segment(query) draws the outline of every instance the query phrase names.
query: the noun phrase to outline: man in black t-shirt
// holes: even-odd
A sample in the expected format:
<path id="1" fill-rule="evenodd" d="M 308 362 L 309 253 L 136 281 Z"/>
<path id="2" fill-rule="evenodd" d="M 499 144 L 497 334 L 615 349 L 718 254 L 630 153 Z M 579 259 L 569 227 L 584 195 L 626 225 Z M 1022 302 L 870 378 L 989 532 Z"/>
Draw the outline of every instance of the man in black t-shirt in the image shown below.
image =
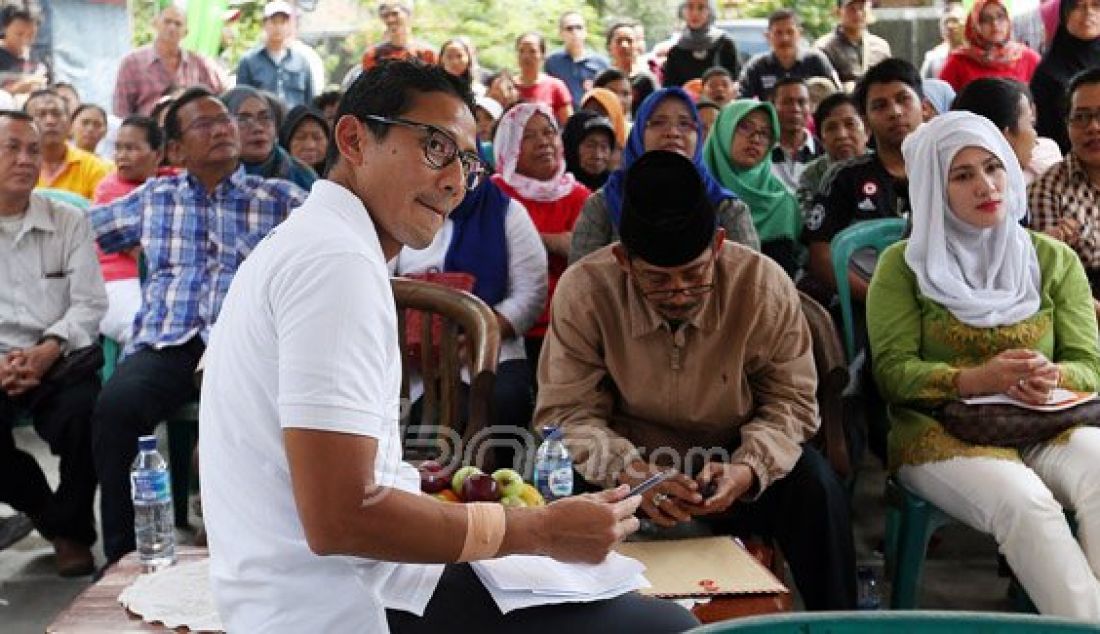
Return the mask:
<path id="1" fill-rule="evenodd" d="M 780 80 L 790 77 L 805 79 L 817 76 L 826 77 L 832 80 L 837 86 L 841 85 L 836 71 L 826 56 L 818 50 L 804 47 L 800 22 L 797 14 L 789 9 L 778 9 L 769 16 L 766 35 L 771 51 L 756 55 L 747 62 L 741 72 L 738 84 L 740 98 L 754 98 L 762 101 L 767 100 L 772 90 Z"/>
<path id="2" fill-rule="evenodd" d="M 908 217 L 910 211 L 904 161 L 901 152 L 902 141 L 922 123 L 921 82 L 918 71 L 908 61 L 892 58 L 872 67 L 858 85 L 854 96 L 858 107 L 876 143 L 876 153 L 856 157 L 832 166 L 826 173 L 812 204 L 806 214 L 803 240 L 808 244 L 810 255 L 810 273 L 817 281 L 835 292 L 835 280 L 832 270 L 830 242 L 837 233 L 855 222 L 877 218 Z M 852 298 L 862 303 L 866 295 L 868 276 L 848 272 Z"/>

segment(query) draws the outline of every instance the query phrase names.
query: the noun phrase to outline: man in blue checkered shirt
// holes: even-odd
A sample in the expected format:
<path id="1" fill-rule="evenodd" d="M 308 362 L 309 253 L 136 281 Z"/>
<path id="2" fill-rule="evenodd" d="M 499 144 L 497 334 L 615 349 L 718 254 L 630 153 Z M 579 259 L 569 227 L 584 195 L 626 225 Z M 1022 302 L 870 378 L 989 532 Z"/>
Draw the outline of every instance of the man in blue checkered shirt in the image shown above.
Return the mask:
<path id="1" fill-rule="evenodd" d="M 216 96 L 202 88 L 193 88 L 181 95 L 167 113 L 164 127 L 168 150 L 186 170 L 181 175 L 157 178 L 129 195 L 90 212 L 100 247 L 107 253 L 142 250 L 148 271 L 143 286 L 143 305 L 133 324 L 134 335 L 114 375 L 104 386 L 93 416 L 93 450 L 101 491 L 101 514 L 105 553 L 110 564 L 135 548 L 128 468 L 136 454 L 138 437 L 152 432 L 157 423 L 179 407 L 198 398 L 193 375 L 236 268 L 262 238 L 304 200 L 307 193 L 288 181 L 246 175 L 239 163 L 240 142 L 237 124 Z"/>

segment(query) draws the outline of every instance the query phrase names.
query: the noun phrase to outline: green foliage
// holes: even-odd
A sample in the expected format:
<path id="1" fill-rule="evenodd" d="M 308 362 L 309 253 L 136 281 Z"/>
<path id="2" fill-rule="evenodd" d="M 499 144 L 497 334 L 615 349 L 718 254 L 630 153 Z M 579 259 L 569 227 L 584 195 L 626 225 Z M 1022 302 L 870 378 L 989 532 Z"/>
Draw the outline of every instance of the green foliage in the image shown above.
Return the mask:
<path id="1" fill-rule="evenodd" d="M 795 9 L 801 20 L 806 39 L 812 43 L 818 37 L 833 29 L 836 25 L 835 0 L 801 0 L 795 5 L 789 0 L 754 0 L 748 3 L 742 14 L 746 17 L 767 17 L 771 12 L 781 8 L 790 8 Z"/>
<path id="2" fill-rule="evenodd" d="M 241 14 L 238 20 L 223 27 L 223 46 L 219 58 L 229 69 L 235 68 L 240 56 L 262 40 L 262 10 L 265 0 L 245 0 L 241 2 L 234 2 L 234 8 L 240 9 Z M 133 0 L 130 4 L 133 44 L 136 48 L 151 43 L 155 35 L 153 21 L 159 8 L 164 3 L 160 0 Z"/>

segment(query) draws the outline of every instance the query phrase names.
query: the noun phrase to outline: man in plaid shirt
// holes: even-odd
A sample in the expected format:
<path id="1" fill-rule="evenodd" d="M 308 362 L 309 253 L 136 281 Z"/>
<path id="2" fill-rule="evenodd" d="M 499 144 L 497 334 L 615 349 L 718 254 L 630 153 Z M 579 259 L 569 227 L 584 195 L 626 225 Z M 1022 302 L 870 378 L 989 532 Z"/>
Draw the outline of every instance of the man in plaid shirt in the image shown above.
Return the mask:
<path id="1" fill-rule="evenodd" d="M 235 271 L 258 242 L 304 200 L 307 193 L 288 181 L 247 175 L 239 163 L 240 143 L 237 124 L 220 101 L 205 88 L 191 88 L 166 112 L 165 131 L 169 152 L 174 152 L 186 170 L 183 174 L 155 179 L 127 196 L 89 212 L 102 250 L 108 253 L 141 249 L 149 269 L 143 287 L 143 306 L 134 321 L 134 335 L 126 350 L 126 357 L 104 387 L 93 417 L 93 451 L 101 489 L 101 511 L 105 553 L 110 564 L 134 549 L 133 515 L 128 476 L 139 436 L 152 433 L 156 424 L 177 408 L 198 398 L 193 375 Z"/>
<path id="2" fill-rule="evenodd" d="M 1028 191 L 1031 227 L 1065 242 L 1075 250 L 1083 263 L 1095 298 L 1100 299 L 1100 68 L 1093 68 L 1082 72 L 1071 80 L 1067 93 L 1067 100 L 1070 106 L 1066 118 L 1066 126 L 1071 147 L 1063 161 L 1054 165 L 1031 184 Z M 1096 306 L 1100 312 L 1100 301 Z"/>
<path id="3" fill-rule="evenodd" d="M 153 24 L 156 34 L 153 43 L 136 49 L 122 58 L 117 75 L 113 101 L 114 114 L 122 118 L 134 114 L 149 115 L 160 98 L 177 89 L 195 86 L 205 86 L 216 93 L 220 93 L 228 86 L 223 70 L 214 62 L 200 54 L 182 49 L 181 42 L 187 34 L 186 17 L 182 9 L 170 4 L 157 15 Z"/>

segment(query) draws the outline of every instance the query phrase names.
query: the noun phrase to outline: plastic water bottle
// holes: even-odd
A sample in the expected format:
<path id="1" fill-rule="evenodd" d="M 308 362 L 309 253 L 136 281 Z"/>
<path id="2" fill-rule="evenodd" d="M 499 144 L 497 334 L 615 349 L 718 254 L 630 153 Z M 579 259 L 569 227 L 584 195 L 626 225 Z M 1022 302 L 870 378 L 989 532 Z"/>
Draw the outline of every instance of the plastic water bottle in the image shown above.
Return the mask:
<path id="1" fill-rule="evenodd" d="M 561 430 L 556 427 L 547 427 L 543 429 L 544 440 L 537 450 L 534 474 L 535 486 L 547 502 L 571 495 L 573 490 L 573 462 L 561 438 Z"/>
<path id="2" fill-rule="evenodd" d="M 860 610 L 879 610 L 881 607 L 881 600 L 879 594 L 879 590 L 873 569 L 866 566 L 857 567 L 857 608 Z"/>
<path id="3" fill-rule="evenodd" d="M 157 437 L 150 435 L 139 437 L 139 452 L 132 465 L 130 478 L 134 515 L 136 546 L 141 562 L 145 568 L 154 570 L 174 563 L 176 559 L 174 525 L 174 516 L 169 471 L 164 459 L 157 450 Z"/>

